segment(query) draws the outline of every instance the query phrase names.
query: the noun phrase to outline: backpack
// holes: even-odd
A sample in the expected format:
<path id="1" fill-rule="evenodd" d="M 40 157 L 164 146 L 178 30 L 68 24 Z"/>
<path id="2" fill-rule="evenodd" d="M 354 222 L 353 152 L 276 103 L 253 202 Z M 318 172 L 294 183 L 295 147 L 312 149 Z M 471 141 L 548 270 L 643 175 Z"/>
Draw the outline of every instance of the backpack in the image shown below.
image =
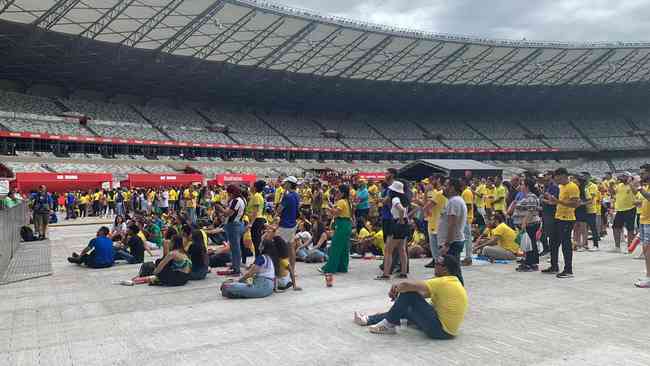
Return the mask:
<path id="1" fill-rule="evenodd" d="M 28 226 L 22 226 L 20 230 L 20 235 L 23 241 L 26 242 L 36 241 L 38 239 L 36 238 L 35 238 L 33 230 Z"/>
<path id="2" fill-rule="evenodd" d="M 141 265 L 141 266 L 139 270 L 139 277 L 142 277 L 149 276 L 153 275 L 156 265 L 154 262 L 146 262 Z"/>

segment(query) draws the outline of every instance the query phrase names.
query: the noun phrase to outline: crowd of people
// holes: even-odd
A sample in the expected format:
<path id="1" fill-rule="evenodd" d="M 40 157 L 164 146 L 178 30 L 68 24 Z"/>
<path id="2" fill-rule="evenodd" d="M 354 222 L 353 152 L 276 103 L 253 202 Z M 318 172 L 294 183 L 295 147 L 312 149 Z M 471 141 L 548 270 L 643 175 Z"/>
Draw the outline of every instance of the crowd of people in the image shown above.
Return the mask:
<path id="1" fill-rule="evenodd" d="M 648 273 L 634 284 L 638 287 L 650 288 L 650 176 L 650 166 L 643 165 L 639 178 L 625 171 L 614 178 L 610 173 L 599 180 L 584 172 L 571 175 L 565 168 L 540 174 L 524 173 L 504 182 L 500 176 L 451 178 L 433 175 L 416 182 L 399 180 L 394 169 L 388 170 L 383 181 L 371 182 L 349 176 L 303 179 L 290 176 L 267 182 L 260 180 L 249 186 L 233 184 L 225 187 L 199 186 L 101 190 L 90 192 L 69 192 L 62 195 L 67 218 L 94 215 L 115 218 L 112 227 L 101 227 L 85 249 L 70 256 L 69 262 L 96 268 L 109 267 L 117 261 L 141 265 L 138 274 L 122 283 L 126 285 L 143 284 L 177 286 L 205 278 L 209 272 L 232 277 L 221 286 L 221 295 L 231 298 L 259 298 L 290 289 L 301 290 L 297 283 L 296 262 L 319 263 L 315 269 L 326 275 L 348 272 L 350 258 L 383 258 L 376 279 L 409 278 L 409 259 L 431 257 L 425 267 L 434 268 L 435 278 L 427 281 L 407 280 L 391 287 L 389 297 L 396 302 L 387 313 L 368 316 L 362 313 L 355 313 L 355 322 L 377 333 L 393 333 L 401 318 L 408 318 L 430 337 L 445 339 L 456 335 L 467 307 L 467 297 L 461 268 L 479 260 L 494 262 L 517 261 L 517 272 L 539 272 L 540 258 L 550 254 L 550 266 L 540 271 L 561 279 L 574 277 L 573 256 L 575 251 L 595 251 L 611 223 L 615 245 L 613 250 L 627 252 L 638 240 L 642 245 Z M 42 225 L 46 210 L 54 209 L 52 196 L 43 187 L 30 198 L 35 224 Z M 159 259 L 146 263 L 145 254 Z M 563 269 L 559 264 L 560 249 L 563 256 Z M 47 229 L 36 229 L 44 235 Z"/>

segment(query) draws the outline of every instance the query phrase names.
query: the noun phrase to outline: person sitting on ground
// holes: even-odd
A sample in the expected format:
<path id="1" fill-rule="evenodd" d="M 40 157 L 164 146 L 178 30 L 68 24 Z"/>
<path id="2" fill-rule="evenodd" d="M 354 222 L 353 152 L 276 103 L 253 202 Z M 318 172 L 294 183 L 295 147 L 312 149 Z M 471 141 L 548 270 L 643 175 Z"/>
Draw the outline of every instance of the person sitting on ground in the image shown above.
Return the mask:
<path id="1" fill-rule="evenodd" d="M 271 239 L 276 247 L 279 258 L 278 265 L 276 268 L 276 289 L 280 291 L 286 290 L 292 287 L 295 291 L 299 291 L 302 289 L 296 285 L 296 277 L 291 268 L 289 258 L 289 253 L 290 247 L 280 236 L 273 236 Z"/>
<path id="2" fill-rule="evenodd" d="M 457 258 L 451 255 L 435 258 L 435 278 L 423 281 L 404 281 L 392 286 L 388 295 L 394 303 L 388 312 L 368 316 L 358 312 L 354 312 L 354 322 L 361 326 L 369 326 L 370 333 L 383 334 L 396 334 L 396 329 L 401 323 L 401 319 L 407 319 L 408 323 L 414 324 L 429 337 L 433 339 L 451 339 L 459 334 L 459 329 L 464 319 L 468 306 L 467 294 L 458 277 L 460 265 Z M 427 302 L 427 298 L 431 299 L 431 303 Z"/>
<path id="3" fill-rule="evenodd" d="M 120 242 L 127 234 L 127 226 L 123 216 L 121 215 L 116 215 L 113 226 L 110 233 L 110 236 L 113 242 Z"/>
<path id="4" fill-rule="evenodd" d="M 408 256 L 415 259 L 430 256 L 429 244 L 427 239 L 423 233 L 420 230 L 419 226 L 414 223 L 411 225 L 413 230 L 413 234 L 407 245 Z"/>
<path id="5" fill-rule="evenodd" d="M 144 253 L 145 249 L 144 244 L 138 234 L 140 230 L 137 225 L 133 224 L 128 227 L 127 234 L 123 241 L 124 245 L 115 247 L 115 260 L 126 260 L 130 264 L 144 263 Z"/>
<path id="6" fill-rule="evenodd" d="M 190 275 L 192 266 L 192 262 L 184 250 L 183 244 L 183 240 L 181 236 L 175 236 L 172 240 L 173 244 L 170 253 L 157 263 L 153 276 L 136 277 L 129 281 L 123 281 L 122 284 L 127 285 L 144 284 L 168 286 L 181 286 L 186 284 L 190 279 Z"/>
<path id="7" fill-rule="evenodd" d="M 84 264 L 90 268 L 104 268 L 111 267 L 114 262 L 114 255 L 113 242 L 108 238 L 109 232 L 108 227 L 102 226 L 97 232 L 95 238 L 91 240 L 86 248 L 84 248 L 80 254 L 74 253 L 68 259 L 69 263 Z"/>
<path id="8" fill-rule="evenodd" d="M 163 243 L 163 257 L 167 255 L 171 250 L 171 248 L 173 245 L 172 238 L 178 235 L 178 233 L 175 227 L 169 227 L 166 231 L 164 236 Z"/>
<path id="9" fill-rule="evenodd" d="M 190 280 L 201 280 L 205 279 L 207 274 L 209 271 L 209 260 L 204 238 L 203 233 L 199 230 L 193 230 L 191 233 L 191 243 L 187 252 L 192 262 L 192 270 L 190 274 Z"/>
<path id="10" fill-rule="evenodd" d="M 264 238 L 261 244 L 260 253 L 256 258 L 253 266 L 240 278 L 238 282 L 225 281 L 221 287 L 222 296 L 229 298 L 261 298 L 269 296 L 273 293 L 276 281 L 276 268 L 279 268 L 279 263 L 280 259 L 277 247 L 272 239 Z"/>
<path id="11" fill-rule="evenodd" d="M 519 247 L 515 241 L 517 233 L 505 223 L 505 215 L 500 212 L 494 212 L 491 224 L 492 229 L 490 238 L 482 240 L 475 246 L 474 251 L 479 253 L 483 256 L 488 257 L 490 261 L 499 260 L 516 260 Z"/>
<path id="12" fill-rule="evenodd" d="M 157 248 L 161 248 L 163 240 L 161 230 L 159 226 L 150 219 L 145 220 L 144 233 L 146 237 L 148 242 L 153 243 Z"/>

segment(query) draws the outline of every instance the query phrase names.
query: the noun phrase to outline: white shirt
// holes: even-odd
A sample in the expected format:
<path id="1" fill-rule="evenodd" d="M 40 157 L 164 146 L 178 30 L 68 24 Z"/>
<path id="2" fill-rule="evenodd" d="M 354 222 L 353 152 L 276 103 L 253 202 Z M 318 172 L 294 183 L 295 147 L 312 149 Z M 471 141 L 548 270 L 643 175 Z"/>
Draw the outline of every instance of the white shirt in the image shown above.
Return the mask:
<path id="1" fill-rule="evenodd" d="M 401 200 L 397 197 L 392 198 L 391 215 L 395 221 L 401 218 L 405 218 L 408 216 L 408 212 L 406 208 L 401 204 Z"/>
<path id="2" fill-rule="evenodd" d="M 449 199 L 441 214 L 439 222 L 437 235 L 438 243 L 442 244 L 465 240 L 464 235 L 464 226 L 467 222 L 467 207 L 465 202 L 462 197 L 457 195 Z M 448 228 L 449 216 L 457 216 L 459 224 L 457 227 L 455 232 L 449 233 Z"/>
<path id="3" fill-rule="evenodd" d="M 265 255 L 260 255 L 262 256 L 257 257 L 255 263 L 258 270 L 255 276 L 264 277 L 273 280 L 275 277 L 275 271 L 273 262 L 269 256 Z"/>
<path id="4" fill-rule="evenodd" d="M 300 241 L 300 247 L 305 246 L 306 246 L 310 249 L 314 248 L 313 247 L 312 236 L 310 232 L 306 231 L 301 231 L 296 234 L 294 237 Z"/>
<path id="5" fill-rule="evenodd" d="M 246 204 L 244 198 L 238 197 L 229 202 L 228 207 L 234 211 L 227 219 L 227 223 L 240 222 L 244 213 Z"/>
<path id="6" fill-rule="evenodd" d="M 163 191 L 161 197 L 162 195 L 162 201 L 161 199 L 160 207 L 164 208 L 168 208 L 169 206 L 169 192 L 167 191 Z"/>

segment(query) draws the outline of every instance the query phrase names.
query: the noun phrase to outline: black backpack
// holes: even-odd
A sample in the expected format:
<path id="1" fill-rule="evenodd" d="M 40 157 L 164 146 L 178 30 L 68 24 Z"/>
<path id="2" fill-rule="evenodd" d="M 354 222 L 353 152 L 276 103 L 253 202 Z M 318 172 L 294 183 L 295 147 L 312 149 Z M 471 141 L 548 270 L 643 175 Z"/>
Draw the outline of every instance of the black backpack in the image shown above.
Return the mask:
<path id="1" fill-rule="evenodd" d="M 36 241 L 37 239 L 34 235 L 34 233 L 30 226 L 22 226 L 20 230 L 20 234 L 23 241 L 26 242 Z"/>
<path id="2" fill-rule="evenodd" d="M 141 265 L 139 272 L 139 277 L 142 277 L 149 276 L 153 275 L 156 265 L 154 262 L 146 262 Z"/>

